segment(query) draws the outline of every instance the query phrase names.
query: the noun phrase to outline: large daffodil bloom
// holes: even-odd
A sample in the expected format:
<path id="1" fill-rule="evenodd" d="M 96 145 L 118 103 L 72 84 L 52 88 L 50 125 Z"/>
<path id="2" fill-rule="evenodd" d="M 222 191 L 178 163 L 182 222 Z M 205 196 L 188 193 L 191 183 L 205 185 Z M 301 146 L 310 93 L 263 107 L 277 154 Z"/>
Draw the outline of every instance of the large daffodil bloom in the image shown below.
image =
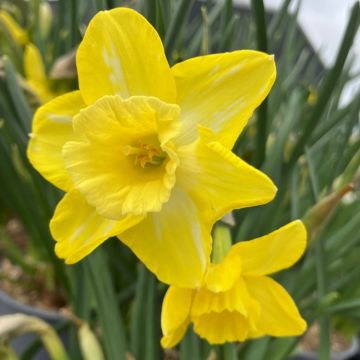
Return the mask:
<path id="1" fill-rule="evenodd" d="M 211 246 L 210 235 L 212 224 L 232 209 L 265 204 L 273 199 L 276 189 L 270 179 L 231 153 L 232 146 L 255 109 L 267 95 L 275 79 L 275 64 L 272 56 L 257 51 L 241 51 L 197 57 L 169 67 L 160 38 L 145 18 L 131 9 L 119 8 L 98 13 L 90 23 L 77 53 L 77 65 L 80 90 L 59 97 L 42 106 L 35 115 L 28 153 L 31 162 L 46 179 L 67 193 L 56 208 L 50 227 L 56 243 L 56 254 L 68 263 L 75 263 L 87 255 L 108 238 L 116 235 L 165 283 L 186 287 L 199 286 L 210 258 Z"/>
<path id="2" fill-rule="evenodd" d="M 256 338 L 266 335 L 278 337 L 301 335 L 306 329 L 306 324 L 289 294 L 281 285 L 266 275 L 271 274 L 294 264 L 304 252 L 306 244 L 306 231 L 304 225 L 299 221 L 295 221 L 267 235 L 251 241 L 241 242 L 233 246 L 228 253 L 220 263 L 210 265 L 205 277 L 203 286 L 198 289 L 187 289 L 171 286 L 165 296 L 162 311 L 162 327 L 164 335 L 161 341 L 163 348 L 174 347 L 182 338 L 188 326 L 192 322 L 196 333 L 212 344 L 221 344 L 226 342 L 243 341 L 250 338 Z"/>

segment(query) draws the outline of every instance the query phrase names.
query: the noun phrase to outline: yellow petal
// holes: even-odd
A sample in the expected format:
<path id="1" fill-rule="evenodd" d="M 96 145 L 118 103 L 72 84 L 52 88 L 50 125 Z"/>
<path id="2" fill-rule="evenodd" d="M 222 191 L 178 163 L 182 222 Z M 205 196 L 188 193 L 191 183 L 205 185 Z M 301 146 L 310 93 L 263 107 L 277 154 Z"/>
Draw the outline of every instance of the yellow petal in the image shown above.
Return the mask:
<path id="1" fill-rule="evenodd" d="M 68 191 L 72 186 L 71 180 L 66 170 L 61 153 L 63 145 L 68 141 L 76 138 L 72 128 L 72 117 L 79 112 L 81 108 L 85 106 L 82 99 L 79 90 L 56 98 L 39 108 L 34 117 L 32 131 L 29 142 L 27 154 L 30 161 L 35 168 L 49 181 L 64 191 Z"/>
<path id="2" fill-rule="evenodd" d="M 291 266 L 301 257 L 306 247 L 306 229 L 301 221 L 296 220 L 271 233 L 257 239 L 249 241 L 240 242 L 233 246 L 227 256 L 240 256 L 242 261 L 242 275 L 259 276 L 273 273 Z"/>
<path id="3" fill-rule="evenodd" d="M 255 51 L 246 50 L 227 53 L 203 56 L 190 59 L 176 65 L 171 69 L 175 78 L 178 94 L 177 102 L 182 109 L 181 118 L 184 124 L 182 142 L 190 142 L 196 138 L 196 125 L 200 124 L 213 130 L 222 144 L 227 147 L 231 148 L 254 111 L 258 107 L 268 94 L 274 82 L 276 75 L 276 70 L 273 56 Z"/>
<path id="4" fill-rule="evenodd" d="M 26 81 L 29 86 L 42 102 L 44 103 L 54 98 L 54 95 L 50 89 L 41 55 L 40 52 L 36 46 L 30 43 L 26 47 L 24 53 L 24 69 Z"/>
<path id="5" fill-rule="evenodd" d="M 167 291 L 164 298 L 161 315 L 161 325 L 164 336 L 161 341 L 162 347 L 167 348 L 174 347 L 181 339 L 186 331 L 190 320 L 190 309 L 194 290 L 188 289 L 183 289 L 171 286 Z"/>
<path id="6" fill-rule="evenodd" d="M 57 256 L 64 259 L 67 264 L 76 263 L 86 256 L 107 239 L 118 234 L 142 220 L 142 217 L 127 216 L 118 221 L 108 220 L 103 218 L 97 214 L 94 208 L 88 205 L 84 198 L 77 190 L 73 190 L 66 194 L 56 207 L 54 215 L 50 223 L 50 227 L 51 233 L 57 243 L 55 249 Z"/>
<path id="7" fill-rule="evenodd" d="M 4 24 L 5 27 L 15 41 L 21 45 L 25 45 L 28 40 L 28 37 L 26 31 L 20 27 L 18 23 L 14 20 L 12 16 L 9 15 L 6 11 L 0 10 L 0 22 Z"/>
<path id="8" fill-rule="evenodd" d="M 252 277 L 246 278 L 246 284 L 251 296 L 259 302 L 260 306 L 260 314 L 257 326 L 257 331 L 251 336 L 257 337 L 261 334 L 281 337 L 282 336 L 296 336 L 300 335 L 305 331 L 307 326 L 305 321 L 301 316 L 293 300 L 284 288 L 274 280 L 268 277 L 263 276 L 261 277 Z"/>
<path id="9" fill-rule="evenodd" d="M 24 60 L 24 70 L 26 78 L 31 82 L 37 83 L 46 82 L 46 75 L 45 70 L 40 51 L 34 44 L 30 43 L 25 47 Z"/>
<path id="10" fill-rule="evenodd" d="M 90 22 L 85 34 L 84 38 L 79 47 L 77 55 L 77 64 L 80 89 L 87 104 L 91 104 L 97 99 L 105 95 L 113 95 L 118 94 L 125 98 L 135 95 L 155 96 L 166 102 L 174 103 L 176 98 L 176 88 L 164 51 L 161 41 L 155 30 L 142 15 L 133 10 L 126 8 L 118 8 L 112 10 L 99 12 Z"/>
<path id="11" fill-rule="evenodd" d="M 195 288 L 200 286 L 210 257 L 211 246 L 210 225 L 204 223 L 201 213 L 186 193 L 176 187 L 172 191 L 169 201 L 165 203 L 159 213 L 148 213 L 146 219 L 138 225 L 118 236 L 162 282 L 184 288 Z"/>
<path id="12" fill-rule="evenodd" d="M 155 98 L 139 97 L 134 97 L 124 100 L 119 96 L 106 96 L 87 108 L 74 118 L 74 128 L 76 133 L 83 137 L 79 141 L 69 142 L 64 146 L 63 154 L 66 165 L 75 185 L 91 205 L 95 207 L 100 215 L 115 220 L 128 213 L 139 215 L 151 211 L 160 211 L 162 206 L 169 198 L 171 190 L 175 182 L 175 171 L 179 160 L 169 141 L 178 131 L 179 124 L 177 120 L 179 109 L 177 105 L 169 105 Z M 140 164 L 133 152 L 142 151 L 144 146 L 152 146 L 163 155 L 163 161 L 157 166 Z"/>
<path id="13" fill-rule="evenodd" d="M 206 275 L 205 280 L 205 284 L 206 288 L 213 292 L 221 292 L 229 290 L 234 285 L 236 281 L 239 277 L 241 273 L 241 260 L 239 256 L 227 256 L 221 263 L 217 264 L 209 264 Z"/>
<path id="14" fill-rule="evenodd" d="M 171 348 L 177 345 L 181 340 L 184 336 L 188 327 L 189 323 L 188 321 L 187 323 L 185 323 L 175 330 L 167 335 L 164 335 L 161 339 L 161 346 L 166 349 Z"/>
<path id="15" fill-rule="evenodd" d="M 195 142 L 189 145 L 180 147 L 178 151 L 180 159 L 180 166 L 177 173 L 178 182 L 188 190 L 199 204 L 207 218 L 214 222 L 233 209 L 244 208 L 264 204 L 270 201 L 274 198 L 276 192 L 276 188 L 270 179 L 263 173 L 243 161 L 230 151 L 217 142 L 210 139 L 210 135 L 205 133 L 203 128 L 201 137 Z"/>

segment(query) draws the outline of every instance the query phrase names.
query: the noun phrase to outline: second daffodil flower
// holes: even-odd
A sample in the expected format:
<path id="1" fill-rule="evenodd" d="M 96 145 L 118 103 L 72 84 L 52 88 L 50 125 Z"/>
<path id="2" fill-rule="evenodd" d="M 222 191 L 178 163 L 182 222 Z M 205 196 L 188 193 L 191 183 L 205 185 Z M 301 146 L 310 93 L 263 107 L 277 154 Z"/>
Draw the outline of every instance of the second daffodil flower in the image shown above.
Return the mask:
<path id="1" fill-rule="evenodd" d="M 203 286 L 198 289 L 188 289 L 171 286 L 165 296 L 163 306 L 161 323 L 164 335 L 161 341 L 162 346 L 166 348 L 175 346 L 183 337 L 189 324 L 193 323 L 195 332 L 212 344 L 221 344 L 226 342 L 243 341 L 250 338 L 257 338 L 268 334 L 276 337 L 301 335 L 306 329 L 306 323 L 302 318 L 293 300 L 284 288 L 270 277 L 266 276 L 293 265 L 302 255 L 306 246 L 306 230 L 301 221 L 294 221 L 271 233 L 255 240 L 242 242 L 232 246 L 230 250 L 219 263 L 211 264 L 204 278 Z"/>
<path id="2" fill-rule="evenodd" d="M 52 235 L 57 242 L 56 253 L 68 263 L 76 263 L 111 236 L 118 236 L 145 264 L 161 281 L 183 287 L 195 287 L 200 285 L 209 261 L 211 249 L 211 230 L 213 223 L 232 209 L 265 204 L 273 199 L 276 189 L 269 178 L 240 159 L 231 152 L 234 143 L 255 109 L 265 98 L 273 85 L 276 73 L 273 57 L 257 51 L 241 51 L 197 57 L 169 67 L 160 38 L 144 17 L 131 9 L 120 8 L 98 13 L 90 23 L 77 53 L 77 65 L 80 90 L 59 97 L 42 106 L 35 115 L 28 154 L 33 165 L 47 180 L 66 192 L 56 209 L 50 225 Z"/>

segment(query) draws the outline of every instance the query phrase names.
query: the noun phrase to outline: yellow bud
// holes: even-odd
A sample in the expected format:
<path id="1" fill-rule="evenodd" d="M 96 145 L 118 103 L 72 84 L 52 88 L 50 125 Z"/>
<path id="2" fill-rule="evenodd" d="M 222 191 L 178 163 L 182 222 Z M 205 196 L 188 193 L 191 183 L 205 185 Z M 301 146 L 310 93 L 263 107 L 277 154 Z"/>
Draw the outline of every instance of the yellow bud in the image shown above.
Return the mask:
<path id="1" fill-rule="evenodd" d="M 42 37 L 43 38 L 47 38 L 49 34 L 51 28 L 52 20 L 53 17 L 51 8 L 48 2 L 43 2 L 40 4 L 39 11 L 39 30 Z"/>

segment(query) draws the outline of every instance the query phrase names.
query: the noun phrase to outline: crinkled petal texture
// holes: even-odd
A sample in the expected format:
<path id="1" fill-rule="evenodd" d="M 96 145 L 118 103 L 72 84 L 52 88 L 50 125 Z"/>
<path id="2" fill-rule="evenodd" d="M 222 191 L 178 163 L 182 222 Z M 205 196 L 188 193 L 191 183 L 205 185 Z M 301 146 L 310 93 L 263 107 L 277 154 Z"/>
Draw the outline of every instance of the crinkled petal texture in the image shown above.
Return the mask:
<path id="1" fill-rule="evenodd" d="M 272 200 L 276 193 L 276 187 L 266 175 L 243 161 L 220 143 L 214 140 L 212 133 L 205 128 L 200 129 L 201 135 L 198 140 L 189 145 L 180 147 L 178 151 L 181 165 L 177 174 L 177 180 L 193 197 L 206 216 L 214 222 L 233 209 L 242 208 L 264 204 Z"/>
<path id="2" fill-rule="evenodd" d="M 107 218 L 116 220 L 129 213 L 137 215 L 160 211 L 163 203 L 169 199 L 170 193 L 175 181 L 175 172 L 178 162 L 177 156 L 170 141 L 178 132 L 179 124 L 177 120 L 179 109 L 177 105 L 169 105 L 155 98 L 134 96 L 123 101 L 120 96 L 106 96 L 82 111 L 74 119 L 74 131 L 81 139 L 66 143 L 63 149 L 63 155 L 67 169 L 76 187 L 85 197 L 90 205 L 94 206 L 99 214 Z M 147 163 L 158 158 L 158 164 Z"/>
<path id="3" fill-rule="evenodd" d="M 62 155 L 62 148 L 65 143 L 77 138 L 73 131 L 72 124 L 72 117 L 76 114 L 85 106 L 79 91 L 75 91 L 56 98 L 39 108 L 34 117 L 32 131 L 27 151 L 28 158 L 33 166 L 50 182 L 59 188 L 65 191 L 69 191 L 72 187 L 72 182 L 65 167 Z"/>
<path id="4" fill-rule="evenodd" d="M 186 288 L 196 288 L 200 286 L 210 257 L 211 247 L 210 233 L 212 224 L 207 223 L 202 214 L 188 195 L 180 188 L 175 186 L 168 201 L 163 206 L 161 212 L 147 214 L 145 220 L 118 236 L 160 280 L 168 284 Z"/>
<path id="5" fill-rule="evenodd" d="M 284 288 L 278 283 L 269 277 L 261 276 L 262 277 L 247 278 L 245 279 L 251 297 L 257 300 L 260 305 L 260 315 L 259 320 L 256 326 L 256 330 L 249 337 L 257 337 L 265 335 L 269 335 L 278 337 L 287 336 L 296 336 L 300 335 L 305 331 L 307 326 L 305 321 L 301 316 L 293 300 Z"/>
<path id="6" fill-rule="evenodd" d="M 194 330 L 199 336 L 205 338 L 210 344 L 219 344 L 230 341 L 242 341 L 246 339 L 249 333 L 255 329 L 254 327 L 259 315 L 259 306 L 257 302 L 250 297 L 244 281 L 239 277 L 233 287 L 227 291 L 216 293 L 203 289 L 198 290 L 195 295 L 191 312 L 191 319 L 194 324 Z"/>
<path id="7" fill-rule="evenodd" d="M 179 141 L 185 143 L 195 140 L 196 136 L 196 125 L 199 124 L 213 130 L 220 142 L 227 148 L 231 148 L 254 111 L 258 107 L 268 94 L 275 80 L 276 70 L 273 56 L 256 51 L 245 50 L 219 54 L 209 55 L 189 59 L 176 65 L 171 69 L 175 79 L 178 93 L 177 102 L 182 110 L 181 118 L 184 125 L 184 130 Z"/>
<path id="8" fill-rule="evenodd" d="M 91 104 L 102 96 L 119 94 L 124 98 L 135 95 L 154 96 L 170 103 L 175 103 L 176 97 L 176 89 L 174 80 L 167 62 L 162 43 L 156 31 L 143 16 L 133 10 L 126 8 L 119 8 L 108 11 L 101 11 L 91 20 L 78 50 L 76 59 L 79 79 L 80 90 L 87 104 Z"/>
<path id="9" fill-rule="evenodd" d="M 249 241 L 240 242 L 232 247 L 227 257 L 242 258 L 242 274 L 245 276 L 260 276 L 274 273 L 292 266 L 304 253 L 306 246 L 306 240 L 307 236 L 305 227 L 301 221 L 297 220 L 286 225 L 271 233 L 257 239 Z"/>
<path id="10" fill-rule="evenodd" d="M 88 204 L 83 196 L 76 190 L 72 190 L 66 194 L 57 206 L 53 217 L 50 223 L 50 228 L 52 235 L 57 242 L 55 249 L 57 256 L 64 259 L 66 263 L 71 264 L 79 261 L 91 252 L 104 241 L 110 237 L 115 235 L 138 223 L 144 218 L 140 216 L 125 215 L 122 219 L 117 221 L 105 219 L 98 215 L 95 209 Z"/>
<path id="11" fill-rule="evenodd" d="M 194 290 L 190 289 L 183 289 L 171 286 L 166 293 L 163 301 L 161 319 L 161 325 L 164 335 L 160 342 L 164 348 L 169 348 L 175 346 L 181 339 L 183 337 L 190 322 L 190 313 L 191 305 L 194 293 Z"/>

